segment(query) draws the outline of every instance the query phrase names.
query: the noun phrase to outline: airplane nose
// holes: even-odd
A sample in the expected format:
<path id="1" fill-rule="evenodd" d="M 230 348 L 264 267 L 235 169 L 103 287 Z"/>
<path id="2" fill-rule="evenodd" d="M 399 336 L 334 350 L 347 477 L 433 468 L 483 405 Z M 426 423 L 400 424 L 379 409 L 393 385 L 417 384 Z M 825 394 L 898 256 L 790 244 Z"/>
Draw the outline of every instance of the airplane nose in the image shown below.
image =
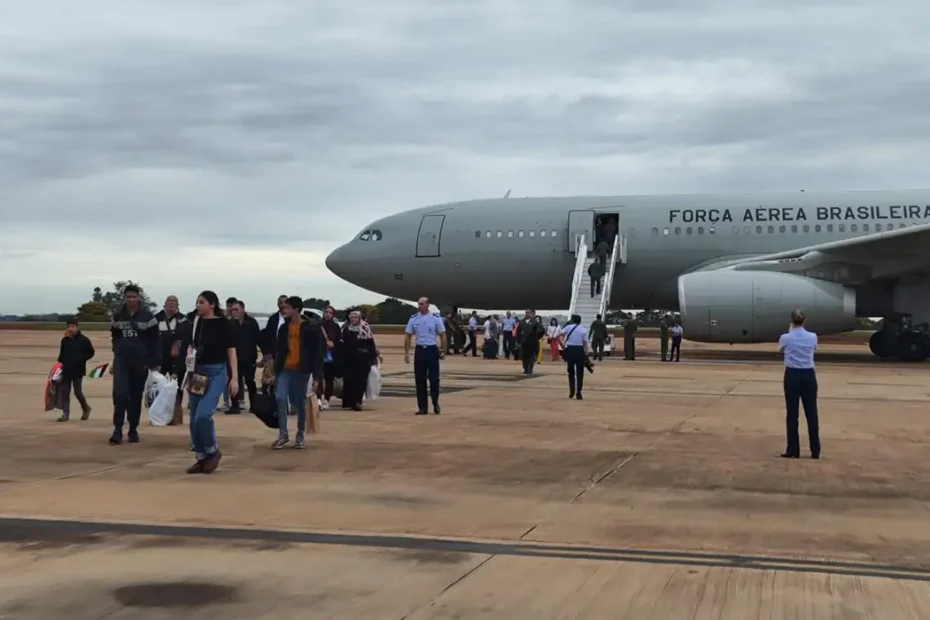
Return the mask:
<path id="1" fill-rule="evenodd" d="M 346 270 L 347 266 L 346 247 L 343 245 L 334 250 L 326 257 L 325 262 L 326 267 L 333 273 L 339 277 L 345 279 Z"/>

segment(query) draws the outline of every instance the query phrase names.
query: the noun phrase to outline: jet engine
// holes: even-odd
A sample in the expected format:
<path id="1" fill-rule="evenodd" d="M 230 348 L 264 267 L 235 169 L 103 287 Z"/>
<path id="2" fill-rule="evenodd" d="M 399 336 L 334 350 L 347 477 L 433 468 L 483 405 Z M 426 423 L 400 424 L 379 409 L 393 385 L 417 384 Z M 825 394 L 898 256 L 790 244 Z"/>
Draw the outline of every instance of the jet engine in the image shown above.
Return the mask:
<path id="1" fill-rule="evenodd" d="M 678 295 L 684 336 L 693 341 L 739 343 L 772 342 L 787 331 L 791 310 L 802 309 L 807 317 L 807 328 L 822 334 L 850 331 L 856 328 L 856 291 L 840 284 L 781 272 L 719 270 L 691 273 L 678 277 Z"/>

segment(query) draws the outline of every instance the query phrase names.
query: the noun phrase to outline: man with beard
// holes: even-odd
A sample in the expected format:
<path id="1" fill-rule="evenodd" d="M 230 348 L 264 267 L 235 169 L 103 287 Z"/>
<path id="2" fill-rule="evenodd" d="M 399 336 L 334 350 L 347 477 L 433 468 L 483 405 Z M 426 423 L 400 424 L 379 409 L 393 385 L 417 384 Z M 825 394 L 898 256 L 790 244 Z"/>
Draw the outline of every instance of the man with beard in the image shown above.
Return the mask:
<path id="1" fill-rule="evenodd" d="M 172 375 L 177 378 L 179 389 L 182 384 L 186 370 L 180 352 L 180 341 L 182 337 L 182 328 L 187 321 L 187 317 L 180 313 L 178 298 L 174 295 L 169 295 L 165 301 L 163 309 L 156 314 L 155 318 L 158 323 L 160 342 L 161 365 L 160 372 L 166 376 Z M 183 425 L 183 410 L 182 406 L 183 392 L 180 388 L 177 393 L 173 416 L 170 425 Z"/>
<path id="2" fill-rule="evenodd" d="M 144 389 L 149 370 L 157 370 L 161 367 L 159 346 L 160 342 L 158 323 L 153 314 L 141 304 L 139 287 L 130 284 L 125 287 L 123 293 L 125 303 L 113 316 L 110 327 L 113 353 L 113 362 L 110 367 L 113 377 L 114 428 L 109 440 L 110 445 L 122 444 L 122 430 L 124 422 L 128 419 L 129 425 L 128 439 L 130 443 L 139 443 L 138 427 L 141 416 Z"/>
<path id="3" fill-rule="evenodd" d="M 260 328 L 256 319 L 247 313 L 243 301 L 237 300 L 232 308 L 232 319 L 238 326 L 238 336 L 236 341 L 237 355 L 237 380 L 239 387 L 238 393 L 232 402 L 232 407 L 226 412 L 232 414 L 241 412 L 241 407 L 243 388 L 247 389 L 249 397 L 250 412 L 254 412 L 257 393 L 255 378 L 256 372 L 257 354 L 261 347 L 262 341 L 262 336 Z"/>

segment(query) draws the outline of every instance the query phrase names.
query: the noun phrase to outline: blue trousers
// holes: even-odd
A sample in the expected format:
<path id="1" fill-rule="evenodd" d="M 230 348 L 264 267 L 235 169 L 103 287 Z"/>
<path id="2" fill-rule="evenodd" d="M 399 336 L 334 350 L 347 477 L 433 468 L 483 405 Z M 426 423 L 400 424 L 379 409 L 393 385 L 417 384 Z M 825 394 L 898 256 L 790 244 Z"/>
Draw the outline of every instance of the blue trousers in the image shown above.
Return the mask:
<path id="1" fill-rule="evenodd" d="M 189 421 L 192 444 L 198 460 L 203 460 L 217 451 L 214 423 L 213 417 L 216 411 L 220 399 L 227 384 L 226 364 L 214 364 L 210 365 L 198 365 L 194 371 L 198 374 L 204 375 L 207 379 L 206 392 L 201 396 L 189 394 Z"/>
<path id="2" fill-rule="evenodd" d="M 426 346 L 417 345 L 414 354 L 414 371 L 418 410 L 424 412 L 428 410 L 427 391 L 427 381 L 429 385 L 429 395 L 434 407 L 438 406 L 439 400 L 440 363 L 438 345 Z"/>
<path id="3" fill-rule="evenodd" d="M 298 435 L 304 435 L 306 430 L 307 415 L 306 406 L 308 384 L 310 380 L 310 374 L 301 373 L 297 371 L 284 369 L 276 378 L 276 398 L 278 405 L 279 433 L 282 436 L 288 436 L 287 406 L 289 401 L 297 417 L 297 429 Z"/>

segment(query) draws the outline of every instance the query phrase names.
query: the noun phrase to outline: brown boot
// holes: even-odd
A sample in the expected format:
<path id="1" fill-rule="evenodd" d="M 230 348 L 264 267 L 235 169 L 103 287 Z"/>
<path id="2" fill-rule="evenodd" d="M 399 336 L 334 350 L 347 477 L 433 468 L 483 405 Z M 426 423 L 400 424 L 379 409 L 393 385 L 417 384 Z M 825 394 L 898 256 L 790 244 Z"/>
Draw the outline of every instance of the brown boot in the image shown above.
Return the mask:
<path id="1" fill-rule="evenodd" d="M 183 408 L 181 402 L 176 402 L 174 409 L 173 417 L 169 425 L 183 425 Z"/>

